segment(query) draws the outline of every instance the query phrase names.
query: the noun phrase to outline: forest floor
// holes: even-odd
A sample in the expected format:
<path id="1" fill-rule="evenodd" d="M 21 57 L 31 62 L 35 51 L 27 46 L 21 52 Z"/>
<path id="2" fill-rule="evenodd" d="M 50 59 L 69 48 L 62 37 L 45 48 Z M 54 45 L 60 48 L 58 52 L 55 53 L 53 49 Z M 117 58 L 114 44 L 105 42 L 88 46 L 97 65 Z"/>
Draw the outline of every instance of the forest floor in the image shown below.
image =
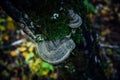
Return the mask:
<path id="1" fill-rule="evenodd" d="M 50 80 L 51 78 L 53 79 L 57 79 L 59 72 L 59 71 L 50 64 L 47 63 L 38 58 L 37 56 L 33 55 L 33 53 L 37 53 L 35 49 L 35 46 L 30 40 L 21 30 L 17 28 L 15 23 L 13 21 L 9 16 L 5 15 L 5 14 L 0 8 L 0 76 L 1 80 L 10 80 L 8 79 L 15 80 L 28 80 L 36 79 L 36 77 L 42 80 L 46 79 Z M 98 43 L 100 47 L 99 54 L 102 59 L 104 63 L 104 72 L 108 80 L 119 80 L 120 68 L 119 69 L 120 63 L 120 28 L 119 30 L 120 24 L 120 3 L 115 0 L 114 1 L 110 0 L 102 0 L 104 1 L 98 0 L 89 0 L 91 4 L 95 7 L 95 13 L 89 13 L 88 15 L 91 20 L 92 25 L 93 27 L 96 31 L 98 35 Z M 38 69 L 42 69 L 42 70 L 37 72 Z M 33 62 L 33 61 L 34 58 L 36 60 Z M 41 66 L 36 66 L 39 64 Z M 33 58 L 32 61 L 30 58 Z M 36 64 L 34 64 L 35 61 L 36 61 Z M 38 73 L 36 76 L 35 73 Z M 28 56 L 29 54 L 29 57 L 26 57 Z M 29 72 L 32 71 L 32 73 Z M 38 77 L 39 75 L 40 77 L 40 78 Z M 30 59 L 29 61 L 28 58 Z M 30 62 L 30 66 L 29 64 Z"/>

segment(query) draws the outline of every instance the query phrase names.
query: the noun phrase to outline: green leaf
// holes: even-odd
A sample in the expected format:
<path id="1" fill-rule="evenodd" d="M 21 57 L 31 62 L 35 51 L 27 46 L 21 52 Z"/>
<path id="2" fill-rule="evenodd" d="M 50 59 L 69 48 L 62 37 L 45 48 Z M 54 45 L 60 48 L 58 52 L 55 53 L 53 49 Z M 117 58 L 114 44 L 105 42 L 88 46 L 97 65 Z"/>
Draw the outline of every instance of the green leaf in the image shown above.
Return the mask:
<path id="1" fill-rule="evenodd" d="M 41 68 L 49 70 L 54 71 L 54 68 L 51 64 L 44 62 L 41 64 Z"/>
<path id="2" fill-rule="evenodd" d="M 5 30 L 5 26 L 0 25 L 0 31 L 4 31 Z"/>
<path id="3" fill-rule="evenodd" d="M 51 65 L 50 64 L 49 69 L 52 71 L 54 71 L 54 67 Z"/>
<path id="4" fill-rule="evenodd" d="M 84 4 L 88 9 L 90 12 L 94 13 L 95 12 L 95 8 L 92 4 L 87 1 L 89 0 L 84 0 Z"/>
<path id="5" fill-rule="evenodd" d="M 33 56 L 34 58 L 34 53 L 32 52 L 30 52 L 27 56 L 25 60 L 27 63 L 31 62 L 30 60 Z"/>
<path id="6" fill-rule="evenodd" d="M 0 23 L 5 22 L 5 19 L 0 18 Z"/>

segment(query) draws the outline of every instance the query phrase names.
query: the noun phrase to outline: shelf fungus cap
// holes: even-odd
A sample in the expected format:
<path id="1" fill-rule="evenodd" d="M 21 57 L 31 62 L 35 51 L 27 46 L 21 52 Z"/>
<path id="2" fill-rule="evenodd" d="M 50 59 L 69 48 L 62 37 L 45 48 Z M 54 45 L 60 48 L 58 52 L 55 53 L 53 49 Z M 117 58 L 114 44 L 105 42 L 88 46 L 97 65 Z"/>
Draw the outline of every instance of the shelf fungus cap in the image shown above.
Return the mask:
<path id="1" fill-rule="evenodd" d="M 75 11 L 71 10 L 68 10 L 69 13 L 67 14 L 73 19 L 69 22 L 68 26 L 72 28 L 77 28 L 82 24 L 82 20 L 80 16 L 77 14 L 73 12 Z"/>
<path id="2" fill-rule="evenodd" d="M 39 54 L 41 58 L 42 59 L 47 62 L 53 64 L 57 64 L 63 61 L 67 58 L 69 58 L 67 57 L 71 54 L 70 53 L 75 47 L 76 46 L 73 40 L 69 38 L 64 38 L 64 39 L 53 41 L 45 41 L 38 43 L 37 47 L 39 52 Z"/>

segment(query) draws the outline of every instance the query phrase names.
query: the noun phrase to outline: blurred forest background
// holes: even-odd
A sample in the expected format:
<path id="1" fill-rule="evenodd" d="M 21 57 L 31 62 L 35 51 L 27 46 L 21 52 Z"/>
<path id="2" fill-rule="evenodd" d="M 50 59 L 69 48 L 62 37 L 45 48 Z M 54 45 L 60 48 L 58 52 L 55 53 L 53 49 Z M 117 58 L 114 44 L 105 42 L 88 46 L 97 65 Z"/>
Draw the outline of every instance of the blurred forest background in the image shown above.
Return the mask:
<path id="1" fill-rule="evenodd" d="M 95 61 L 98 64 L 103 67 L 99 68 L 94 66 L 95 73 L 93 75 L 88 73 L 91 73 L 93 69 L 83 62 L 88 58 L 82 56 L 85 54 L 81 53 L 81 57 L 79 57 L 80 61 L 80 65 L 77 65 L 77 63 L 74 59 L 75 63 L 73 64 L 66 64 L 66 62 L 58 65 L 54 65 L 47 63 L 43 61 L 39 58 L 38 53 L 33 42 L 30 40 L 26 34 L 24 34 L 22 30 L 18 28 L 14 21 L 0 8 L 0 80 L 64 80 L 68 79 L 75 80 L 120 80 L 120 28 L 119 30 L 120 24 L 120 5 L 119 0 L 84 0 L 85 5 L 89 7 L 87 9 L 91 11 L 86 15 L 90 18 L 91 24 L 97 35 L 97 41 L 99 46 L 99 50 L 97 54 L 98 54 L 101 59 L 101 61 L 99 61 L 96 57 L 92 57 Z M 89 63 L 90 66 L 94 65 L 91 63 Z M 88 69 L 86 69 L 86 65 Z M 70 61 L 69 59 L 67 62 Z"/>

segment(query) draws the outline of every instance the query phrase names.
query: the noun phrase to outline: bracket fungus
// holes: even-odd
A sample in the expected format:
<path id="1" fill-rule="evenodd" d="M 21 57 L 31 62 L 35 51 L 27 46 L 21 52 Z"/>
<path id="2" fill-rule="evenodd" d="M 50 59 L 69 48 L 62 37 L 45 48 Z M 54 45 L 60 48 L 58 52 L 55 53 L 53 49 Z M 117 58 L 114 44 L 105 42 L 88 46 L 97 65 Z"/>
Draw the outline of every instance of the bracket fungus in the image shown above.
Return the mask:
<path id="1" fill-rule="evenodd" d="M 68 10 L 69 14 L 68 12 L 69 15 L 72 19 L 68 25 L 69 27 L 73 28 L 77 28 L 82 24 L 82 20 L 80 16 L 77 14 L 73 12 L 75 11 L 71 10 Z"/>
<path id="2" fill-rule="evenodd" d="M 71 51 L 75 48 L 75 44 L 73 40 L 69 38 L 64 37 L 66 38 L 54 41 L 43 41 L 38 43 L 38 48 L 37 46 L 39 53 L 40 57 L 45 61 L 49 63 L 56 64 L 57 64 L 63 61 L 69 56 Z"/>

